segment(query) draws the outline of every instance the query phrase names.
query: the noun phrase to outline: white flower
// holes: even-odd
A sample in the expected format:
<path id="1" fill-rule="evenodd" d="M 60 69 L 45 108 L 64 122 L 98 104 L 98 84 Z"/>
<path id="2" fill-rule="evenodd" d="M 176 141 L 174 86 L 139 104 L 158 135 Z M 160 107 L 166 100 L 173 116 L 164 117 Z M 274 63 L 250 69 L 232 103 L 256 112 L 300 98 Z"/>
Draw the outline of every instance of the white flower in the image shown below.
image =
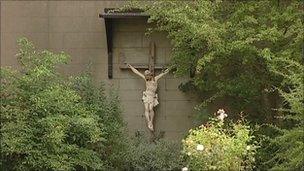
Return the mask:
<path id="1" fill-rule="evenodd" d="M 223 109 L 219 109 L 217 112 L 217 114 L 219 114 L 217 117 L 219 120 L 224 121 L 224 117 L 225 118 L 228 116 Z"/>
<path id="2" fill-rule="evenodd" d="M 198 144 L 196 148 L 197 151 L 203 151 L 204 150 L 204 146 L 200 144 Z"/>
<path id="3" fill-rule="evenodd" d="M 182 168 L 182 171 L 188 171 L 188 169 L 189 168 L 186 167 Z"/>
<path id="4" fill-rule="evenodd" d="M 219 109 L 217 112 L 217 114 L 221 114 L 226 112 L 222 109 Z"/>
<path id="5" fill-rule="evenodd" d="M 211 167 L 209 168 L 214 170 L 218 168 L 215 166 L 209 166 Z"/>
<path id="6" fill-rule="evenodd" d="M 187 155 L 190 156 L 191 154 L 191 152 L 188 152 Z"/>
<path id="7" fill-rule="evenodd" d="M 247 145 L 246 150 L 250 150 L 250 148 L 252 147 L 248 146 Z"/>

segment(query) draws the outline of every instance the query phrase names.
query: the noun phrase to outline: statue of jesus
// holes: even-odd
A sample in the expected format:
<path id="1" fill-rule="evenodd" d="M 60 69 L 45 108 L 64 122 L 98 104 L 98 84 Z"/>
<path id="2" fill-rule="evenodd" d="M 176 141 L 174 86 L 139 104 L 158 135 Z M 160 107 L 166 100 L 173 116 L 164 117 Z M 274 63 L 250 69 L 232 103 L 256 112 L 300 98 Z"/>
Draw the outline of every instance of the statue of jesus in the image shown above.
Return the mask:
<path id="1" fill-rule="evenodd" d="M 146 85 L 146 89 L 143 93 L 142 102 L 143 100 L 145 111 L 145 115 L 147 122 L 148 127 L 150 131 L 154 131 L 153 121 L 154 117 L 154 112 L 153 108 L 159 104 L 158 100 L 158 96 L 156 92 L 157 90 L 157 83 L 160 78 L 169 73 L 169 69 L 166 69 L 165 71 L 158 75 L 154 77 L 152 72 L 149 71 L 151 70 L 147 70 L 143 73 L 145 74 L 140 73 L 139 71 L 129 64 L 126 65 L 136 74 L 145 80 Z"/>

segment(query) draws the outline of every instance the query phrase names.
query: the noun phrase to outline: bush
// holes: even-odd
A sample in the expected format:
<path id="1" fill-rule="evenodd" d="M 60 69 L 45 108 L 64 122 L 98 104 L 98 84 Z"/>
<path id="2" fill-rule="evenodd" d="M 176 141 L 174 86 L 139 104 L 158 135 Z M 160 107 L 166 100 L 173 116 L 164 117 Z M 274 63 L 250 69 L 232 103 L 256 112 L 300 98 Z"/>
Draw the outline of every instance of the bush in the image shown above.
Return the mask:
<path id="1" fill-rule="evenodd" d="M 189 135 L 183 140 L 183 152 L 186 156 L 187 166 L 190 170 L 249 170 L 253 169 L 254 157 L 255 152 L 257 147 L 253 142 L 253 137 L 250 133 L 249 127 L 242 121 L 237 122 L 239 123 L 234 124 L 230 127 L 225 127 L 224 123 L 219 119 L 212 119 L 207 125 L 203 125 L 196 129 L 189 131 Z"/>
<path id="2" fill-rule="evenodd" d="M 152 142 L 142 135 L 137 136 L 132 138 L 128 138 L 124 139 L 125 143 L 124 150 L 117 151 L 116 156 L 120 156 L 119 159 L 121 160 L 115 160 L 117 161 L 115 169 L 113 167 L 111 170 L 119 170 L 142 171 L 149 171 L 180 170 L 182 166 L 181 147 L 179 143 L 172 141 L 161 139 L 156 140 Z"/>
<path id="3" fill-rule="evenodd" d="M 105 92 L 104 86 L 101 82 L 100 86 L 96 86 L 93 81 L 90 72 L 87 72 L 79 76 L 71 79 L 73 89 L 77 91 L 82 98 L 82 102 L 86 105 L 89 110 L 96 114 L 99 118 L 98 122 L 102 127 L 104 141 L 103 146 L 98 147 L 98 152 L 105 164 L 104 169 L 108 168 L 108 169 L 119 166 L 119 163 L 125 159 L 120 155 L 115 154 L 118 152 L 125 151 L 127 147 L 126 146 L 125 141 L 129 138 L 124 134 L 126 133 L 125 126 L 123 119 L 121 115 L 122 110 L 121 110 L 119 98 L 116 91 L 112 89 L 109 90 L 108 97 Z"/>
<path id="4" fill-rule="evenodd" d="M 55 54 L 48 51 L 37 52 L 34 45 L 24 38 L 18 41 L 20 48 L 18 56 L 18 60 L 22 68 L 17 71 L 7 68 L 1 68 L 1 93 L 0 91 L 1 102 L 1 167 L 5 170 L 99 170 L 104 168 L 107 162 L 105 159 L 106 150 L 115 139 L 114 138 L 118 133 L 121 126 L 120 112 L 118 102 L 115 96 L 109 98 L 103 94 L 103 90 L 97 91 L 91 83 L 88 76 L 67 79 L 55 70 L 57 65 L 67 63 L 69 56 L 63 53 Z"/>

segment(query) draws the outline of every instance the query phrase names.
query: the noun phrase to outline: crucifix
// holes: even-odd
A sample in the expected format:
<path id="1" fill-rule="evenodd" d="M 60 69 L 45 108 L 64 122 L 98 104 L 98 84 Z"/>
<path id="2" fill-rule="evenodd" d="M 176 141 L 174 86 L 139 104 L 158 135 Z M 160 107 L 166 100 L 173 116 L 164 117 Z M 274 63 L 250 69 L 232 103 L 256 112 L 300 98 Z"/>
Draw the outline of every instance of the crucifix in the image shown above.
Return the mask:
<path id="1" fill-rule="evenodd" d="M 154 131 L 154 127 L 153 123 L 154 119 L 154 107 L 158 105 L 159 104 L 158 97 L 157 92 L 156 94 L 158 84 L 158 80 L 164 76 L 169 73 L 169 69 L 167 69 L 163 72 L 156 76 L 155 75 L 155 45 L 154 43 L 150 43 L 150 49 L 149 64 L 147 68 L 144 73 L 142 73 L 136 69 L 136 66 L 132 66 L 131 64 L 125 63 L 126 64 L 128 68 L 130 68 L 133 72 L 144 80 L 146 85 L 146 89 L 143 93 L 142 99 L 144 106 L 145 112 L 144 114 L 146 118 L 148 129 L 152 132 Z"/>

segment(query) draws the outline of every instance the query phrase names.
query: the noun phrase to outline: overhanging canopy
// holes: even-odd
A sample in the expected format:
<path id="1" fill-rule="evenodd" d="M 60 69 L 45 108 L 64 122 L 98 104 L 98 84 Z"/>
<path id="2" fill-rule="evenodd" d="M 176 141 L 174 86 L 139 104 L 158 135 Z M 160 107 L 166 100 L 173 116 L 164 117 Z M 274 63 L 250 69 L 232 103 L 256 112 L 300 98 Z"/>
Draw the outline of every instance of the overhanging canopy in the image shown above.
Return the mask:
<path id="1" fill-rule="evenodd" d="M 126 18 L 124 19 L 133 18 L 149 18 L 149 15 L 143 12 L 142 10 L 138 9 L 133 9 L 126 11 L 120 11 L 114 8 L 105 8 L 103 13 L 99 14 L 100 19 L 101 18 L 104 18 L 106 31 L 107 44 L 108 60 L 108 78 L 112 79 L 113 77 L 113 22 L 115 19 L 119 19 Z"/>

